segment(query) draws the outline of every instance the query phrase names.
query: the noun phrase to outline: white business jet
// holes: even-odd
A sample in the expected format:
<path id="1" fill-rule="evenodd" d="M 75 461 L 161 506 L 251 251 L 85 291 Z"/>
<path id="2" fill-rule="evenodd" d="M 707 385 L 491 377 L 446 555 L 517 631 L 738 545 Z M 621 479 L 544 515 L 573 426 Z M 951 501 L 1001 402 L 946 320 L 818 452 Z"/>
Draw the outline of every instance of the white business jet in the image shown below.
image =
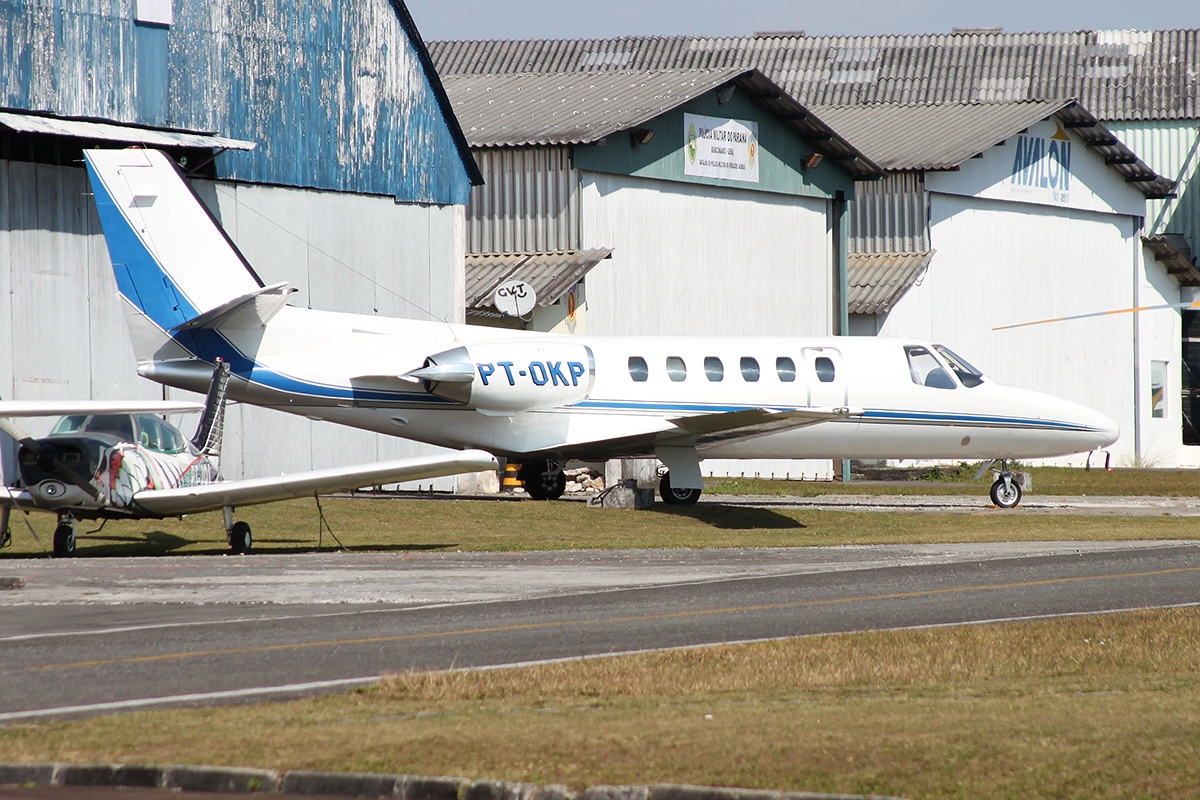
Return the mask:
<path id="1" fill-rule="evenodd" d="M 1120 434 L 1115 422 L 1090 408 L 1052 396 L 999 384 L 941 345 L 918 340 L 875 338 L 594 337 L 561 335 L 320 311 L 288 306 L 288 284 L 263 285 L 166 155 L 155 150 L 90 150 L 84 155 L 142 375 L 169 386 L 203 392 L 218 357 L 232 365 L 230 396 L 248 403 L 456 449 L 479 448 L 521 463 L 527 490 L 535 498 L 556 498 L 564 489 L 562 465 L 567 459 L 598 461 L 614 457 L 656 457 L 667 467 L 659 486 L 668 503 L 695 503 L 703 487 L 700 458 L 984 459 L 1000 466 L 991 494 L 997 504 L 1008 508 L 1020 501 L 1020 488 L 1007 468 L 1009 459 L 1059 456 L 1109 446 Z"/>

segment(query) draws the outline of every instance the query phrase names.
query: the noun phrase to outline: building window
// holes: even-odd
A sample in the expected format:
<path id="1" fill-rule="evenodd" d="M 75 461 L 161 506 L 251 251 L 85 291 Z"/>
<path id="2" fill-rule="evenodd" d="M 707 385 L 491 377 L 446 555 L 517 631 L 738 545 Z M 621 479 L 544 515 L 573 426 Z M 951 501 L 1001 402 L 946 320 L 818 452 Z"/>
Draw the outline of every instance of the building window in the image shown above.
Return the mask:
<path id="1" fill-rule="evenodd" d="M 628 367 L 631 378 L 636 382 L 645 382 L 648 378 L 648 365 L 644 358 L 637 356 L 633 356 L 628 358 Z"/>
<path id="2" fill-rule="evenodd" d="M 836 376 L 834 363 L 829 357 L 823 356 L 815 358 L 814 366 L 817 377 L 820 382 L 829 383 L 834 381 Z"/>
<path id="3" fill-rule="evenodd" d="M 681 382 L 685 380 L 687 375 L 686 364 L 682 358 L 673 356 L 666 358 L 666 368 L 668 375 L 673 382 Z"/>
<path id="4" fill-rule="evenodd" d="M 1167 414 L 1166 390 L 1167 386 L 1167 373 L 1168 361 L 1151 360 L 1151 383 L 1150 390 L 1151 414 L 1152 418 L 1166 418 Z"/>
<path id="5" fill-rule="evenodd" d="M 794 361 L 789 357 L 777 357 L 776 364 L 777 374 L 781 382 L 794 382 L 796 378 L 796 367 Z"/>
<path id="6" fill-rule="evenodd" d="M 740 370 L 745 381 L 750 382 L 758 382 L 760 375 L 760 368 L 756 359 L 752 357 L 742 357 L 740 361 Z"/>
<path id="7" fill-rule="evenodd" d="M 704 367 L 705 373 L 709 381 L 714 382 L 719 382 L 723 380 L 723 364 L 719 357 L 710 357 L 704 358 Z"/>

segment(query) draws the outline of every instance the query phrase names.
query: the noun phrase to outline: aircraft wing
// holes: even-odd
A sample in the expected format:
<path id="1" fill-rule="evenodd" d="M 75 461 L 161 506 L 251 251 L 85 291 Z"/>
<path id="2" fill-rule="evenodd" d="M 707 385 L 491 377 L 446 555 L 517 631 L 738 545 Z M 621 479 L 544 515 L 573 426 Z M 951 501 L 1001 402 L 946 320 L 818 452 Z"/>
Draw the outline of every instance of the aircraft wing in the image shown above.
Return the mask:
<path id="1" fill-rule="evenodd" d="M 455 453 L 296 473 L 272 477 L 241 480 L 162 490 L 146 490 L 134 496 L 135 503 L 150 514 L 170 516 L 220 509 L 226 506 L 240 507 L 384 484 L 493 469 L 499 466 L 494 456 L 481 450 L 465 450 Z"/>
<path id="2" fill-rule="evenodd" d="M 0 486 L 0 508 L 37 509 L 33 498 L 27 490 L 16 490 L 8 487 Z"/>
<path id="3" fill-rule="evenodd" d="M 675 418 L 669 420 L 678 430 L 661 433 L 655 438 L 659 444 L 669 444 L 675 441 L 687 441 L 702 445 L 738 441 L 837 419 L 851 418 L 863 414 L 863 409 L 843 407 L 821 408 L 820 407 L 786 410 L 759 408 Z"/>
<path id="4" fill-rule="evenodd" d="M 0 401 L 0 418 L 5 418 L 103 414 L 132 414 L 143 413 L 160 414 L 198 412 L 203 411 L 203 404 L 184 401 L 50 401 Z"/>

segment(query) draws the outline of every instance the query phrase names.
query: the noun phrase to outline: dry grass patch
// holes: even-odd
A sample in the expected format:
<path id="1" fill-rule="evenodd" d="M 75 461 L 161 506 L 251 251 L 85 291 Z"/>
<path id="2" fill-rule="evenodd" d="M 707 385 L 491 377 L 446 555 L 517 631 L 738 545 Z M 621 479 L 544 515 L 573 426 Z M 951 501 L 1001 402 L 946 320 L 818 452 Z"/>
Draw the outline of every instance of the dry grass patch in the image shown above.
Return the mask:
<path id="1" fill-rule="evenodd" d="M 889 793 L 915 798 L 1066 798 L 1197 797 L 1200 779 L 1200 609 L 1173 609 L 1034 622 L 819 637 L 548 664 L 508 670 L 397 674 L 373 689 L 307 700 L 230 708 L 175 710 L 1 729 L 7 759 L 235 764 L 269 767 L 448 774 L 582 785 L 601 783 L 677 782 L 818 791 Z"/>

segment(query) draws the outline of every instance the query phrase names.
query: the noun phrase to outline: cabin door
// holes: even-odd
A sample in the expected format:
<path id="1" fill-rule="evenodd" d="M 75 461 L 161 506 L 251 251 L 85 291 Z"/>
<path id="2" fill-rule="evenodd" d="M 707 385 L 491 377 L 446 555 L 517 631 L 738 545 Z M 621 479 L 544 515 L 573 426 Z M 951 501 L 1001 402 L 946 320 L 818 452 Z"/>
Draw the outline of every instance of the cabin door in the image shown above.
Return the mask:
<path id="1" fill-rule="evenodd" d="M 803 349 L 803 375 L 808 390 L 808 407 L 843 407 L 848 405 L 847 383 L 842 356 L 839 350 L 829 347 L 816 347 Z"/>

